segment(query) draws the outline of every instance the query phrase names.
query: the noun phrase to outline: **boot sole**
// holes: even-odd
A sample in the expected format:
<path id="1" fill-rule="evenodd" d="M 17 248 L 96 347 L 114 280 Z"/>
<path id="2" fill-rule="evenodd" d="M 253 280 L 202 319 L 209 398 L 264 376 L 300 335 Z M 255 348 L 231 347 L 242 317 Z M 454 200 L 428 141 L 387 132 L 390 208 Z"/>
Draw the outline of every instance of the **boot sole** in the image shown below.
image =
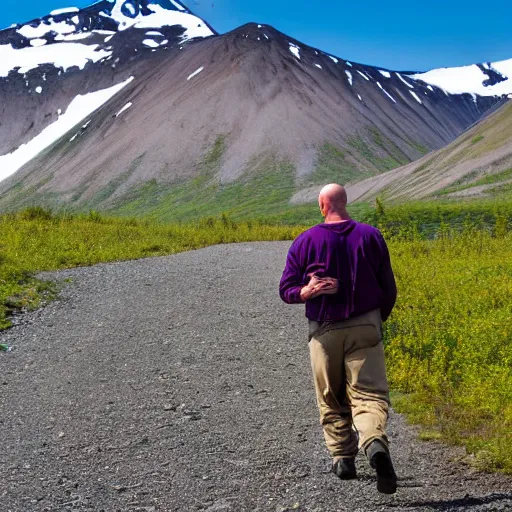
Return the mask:
<path id="1" fill-rule="evenodd" d="M 339 474 L 335 472 L 334 474 L 341 480 L 352 480 L 357 479 L 357 474 L 355 473 L 342 473 L 340 476 Z"/>
<path id="2" fill-rule="evenodd" d="M 377 491 L 384 494 L 392 494 L 396 493 L 397 487 L 397 478 L 390 458 L 385 452 L 381 452 L 374 455 L 371 465 L 376 471 L 377 475 Z"/>

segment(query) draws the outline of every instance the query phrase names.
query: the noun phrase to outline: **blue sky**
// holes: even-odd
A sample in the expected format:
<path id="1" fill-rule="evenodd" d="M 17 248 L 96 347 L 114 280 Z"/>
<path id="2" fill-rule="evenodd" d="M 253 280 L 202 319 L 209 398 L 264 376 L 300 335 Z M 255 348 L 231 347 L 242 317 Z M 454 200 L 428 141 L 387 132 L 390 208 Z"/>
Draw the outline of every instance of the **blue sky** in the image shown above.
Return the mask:
<path id="1" fill-rule="evenodd" d="M 476 62 L 501 60 L 512 58 L 512 32 L 510 28 L 511 0 L 490 0 L 484 4 L 468 0 L 432 0 L 415 2 L 410 0 L 390 0 L 386 2 L 374 0 L 326 0 L 322 2 L 306 0 L 190 0 L 185 4 L 206 20 L 219 32 L 226 32 L 250 21 L 269 24 L 300 41 L 346 59 L 398 70 L 425 70 L 437 67 L 463 65 Z M 93 1 L 73 0 L 17 0 L 5 2 L 0 11 L 0 27 L 46 14 L 51 10 L 72 5 L 79 7 L 87 6 Z"/>

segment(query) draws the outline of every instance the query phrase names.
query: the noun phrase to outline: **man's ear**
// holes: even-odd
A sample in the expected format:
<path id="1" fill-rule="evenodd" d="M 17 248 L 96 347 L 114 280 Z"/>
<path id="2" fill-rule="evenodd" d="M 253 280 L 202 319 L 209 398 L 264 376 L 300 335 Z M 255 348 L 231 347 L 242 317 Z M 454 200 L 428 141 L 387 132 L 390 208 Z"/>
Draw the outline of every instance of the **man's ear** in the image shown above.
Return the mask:
<path id="1" fill-rule="evenodd" d="M 323 200 L 319 200 L 319 208 L 322 216 L 325 217 L 325 215 L 324 211 L 325 205 Z"/>

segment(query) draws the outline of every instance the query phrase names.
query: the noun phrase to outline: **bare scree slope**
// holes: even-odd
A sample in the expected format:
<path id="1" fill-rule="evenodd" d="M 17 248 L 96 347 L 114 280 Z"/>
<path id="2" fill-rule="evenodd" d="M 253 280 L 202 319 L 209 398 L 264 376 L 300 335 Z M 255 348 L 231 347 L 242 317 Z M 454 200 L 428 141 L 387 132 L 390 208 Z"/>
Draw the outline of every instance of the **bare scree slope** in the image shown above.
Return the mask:
<path id="1" fill-rule="evenodd" d="M 248 24 L 222 36 L 176 0 L 104 0 L 87 8 L 54 11 L 49 16 L 0 31 L 0 207 L 7 208 L 35 202 L 70 205 L 76 208 L 113 208 L 135 199 L 148 182 L 163 191 L 200 178 L 199 186 L 220 187 L 263 176 L 276 167 L 294 175 L 287 195 L 331 178 L 353 183 L 403 165 L 449 143 L 470 126 L 500 106 L 512 90 L 512 61 L 419 73 L 401 73 L 346 61 L 305 45 L 266 25 Z"/>

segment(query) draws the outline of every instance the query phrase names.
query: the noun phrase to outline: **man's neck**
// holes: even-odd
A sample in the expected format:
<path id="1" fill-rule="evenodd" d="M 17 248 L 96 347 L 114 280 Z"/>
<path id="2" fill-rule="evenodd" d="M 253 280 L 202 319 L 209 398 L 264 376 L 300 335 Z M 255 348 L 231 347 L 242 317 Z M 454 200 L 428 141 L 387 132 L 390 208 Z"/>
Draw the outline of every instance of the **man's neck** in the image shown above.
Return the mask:
<path id="1" fill-rule="evenodd" d="M 338 213 L 336 212 L 328 213 L 325 218 L 324 223 L 328 224 L 335 223 L 346 222 L 352 220 L 349 214 L 345 211 L 346 212 Z"/>

